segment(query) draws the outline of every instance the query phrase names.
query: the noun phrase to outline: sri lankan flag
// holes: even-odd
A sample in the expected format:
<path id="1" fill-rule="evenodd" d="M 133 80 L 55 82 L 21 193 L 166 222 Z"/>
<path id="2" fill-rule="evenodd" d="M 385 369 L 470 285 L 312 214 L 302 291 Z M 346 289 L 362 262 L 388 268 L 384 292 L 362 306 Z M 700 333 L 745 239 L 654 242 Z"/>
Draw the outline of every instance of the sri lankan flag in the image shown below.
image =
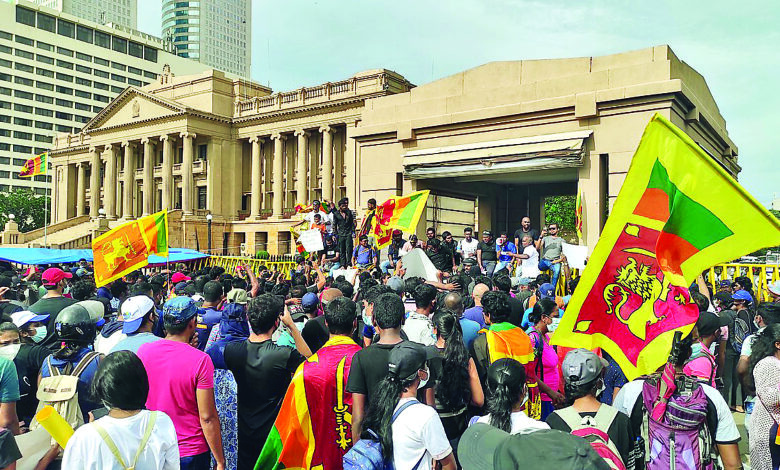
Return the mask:
<path id="1" fill-rule="evenodd" d="M 414 232 L 421 216 L 425 210 L 428 197 L 430 190 L 424 190 L 415 192 L 405 196 L 392 197 L 377 207 L 372 222 L 371 232 L 376 239 L 377 245 L 380 249 L 390 244 L 392 237 L 392 230 L 396 229 L 407 232 Z"/>
<path id="2" fill-rule="evenodd" d="M 286 393 L 278 415 L 255 466 L 255 470 L 307 469 L 320 470 L 342 469 L 342 456 L 351 448 L 352 396 L 345 389 L 353 356 L 360 348 L 349 337 L 335 336 L 298 368 Z"/>
<path id="3" fill-rule="evenodd" d="M 314 211 L 321 211 L 327 213 L 329 212 L 325 204 L 321 202 L 317 208 L 312 204 L 305 206 L 301 204 L 297 204 L 294 209 L 296 214 L 299 213 L 308 213 Z"/>
<path id="4" fill-rule="evenodd" d="M 168 255 L 168 232 L 167 211 L 162 211 L 154 214 L 125 223 L 100 236 L 93 240 L 92 245 L 94 260 L 94 273 L 97 287 L 105 285 L 121 277 L 130 272 L 148 265 L 148 255 L 155 254 L 164 256 Z"/>
<path id="5" fill-rule="evenodd" d="M 618 197 L 567 311 L 553 337 L 553 344 L 592 349 L 600 346 L 615 359 L 629 379 L 654 371 L 667 360 L 674 332 L 689 333 L 698 317 L 698 308 L 691 300 L 687 287 L 705 270 L 718 263 L 730 261 L 761 248 L 780 244 L 780 223 L 689 137 L 666 119 L 656 114 L 646 128 Z"/>
<path id="6" fill-rule="evenodd" d="M 581 240 L 583 237 L 582 231 L 583 227 L 583 219 L 582 196 L 582 192 L 583 191 L 579 190 L 576 197 L 575 206 L 575 226 L 578 238 Z"/>
<path id="7" fill-rule="evenodd" d="M 529 398 L 524 411 L 530 418 L 541 420 L 541 397 L 537 380 L 533 378 L 535 374 L 535 356 L 530 337 L 520 328 L 508 322 L 503 322 L 490 325 L 485 331 L 489 363 L 492 363 L 500 359 L 507 358 L 515 360 L 524 365 L 528 376 L 527 382 L 529 393 Z"/>
<path id="8" fill-rule="evenodd" d="M 28 159 L 24 164 L 20 170 L 20 177 L 31 177 L 47 173 L 48 159 L 48 152 L 44 152 L 31 159 Z"/>

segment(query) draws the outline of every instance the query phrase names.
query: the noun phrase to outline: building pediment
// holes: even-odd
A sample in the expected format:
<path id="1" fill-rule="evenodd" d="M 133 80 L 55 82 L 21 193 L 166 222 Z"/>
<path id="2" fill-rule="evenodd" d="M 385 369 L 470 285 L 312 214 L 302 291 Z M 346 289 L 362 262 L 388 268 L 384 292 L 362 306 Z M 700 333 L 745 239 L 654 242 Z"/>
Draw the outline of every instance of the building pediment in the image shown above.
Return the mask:
<path id="1" fill-rule="evenodd" d="M 135 87 L 128 87 L 101 111 L 84 127 L 83 132 L 88 133 L 104 129 L 108 129 L 123 126 L 131 126 L 137 122 L 143 122 L 165 117 L 181 115 L 189 111 L 189 108 L 178 103 L 145 92 Z"/>

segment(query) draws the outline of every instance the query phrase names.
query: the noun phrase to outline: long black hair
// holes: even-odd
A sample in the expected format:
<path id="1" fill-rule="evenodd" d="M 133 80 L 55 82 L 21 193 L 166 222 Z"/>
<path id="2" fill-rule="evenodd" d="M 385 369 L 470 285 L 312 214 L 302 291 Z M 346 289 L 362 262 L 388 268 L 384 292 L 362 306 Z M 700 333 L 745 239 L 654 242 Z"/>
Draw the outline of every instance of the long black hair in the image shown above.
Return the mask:
<path id="1" fill-rule="evenodd" d="M 364 425 L 364 429 L 371 429 L 378 434 L 384 459 L 387 460 L 392 459 L 393 451 L 392 422 L 392 416 L 396 407 L 400 400 L 400 396 L 403 392 L 417 381 L 419 381 L 419 376 L 416 370 L 414 374 L 406 378 L 400 378 L 389 371 L 385 378 L 376 386 L 376 396 L 372 397 Z"/>
<path id="2" fill-rule="evenodd" d="M 442 375 L 436 387 L 436 399 L 444 410 L 452 411 L 460 409 L 470 401 L 471 393 L 469 383 L 469 355 L 465 347 L 458 317 L 450 309 L 441 309 L 433 315 L 432 322 L 437 331 L 437 337 L 443 338 L 445 342 L 444 356 L 442 362 Z"/>
<path id="3" fill-rule="evenodd" d="M 149 390 L 149 384 L 147 372 L 141 360 L 132 351 L 116 351 L 105 357 L 101 362 L 91 384 L 90 390 L 92 397 L 102 402 L 109 407 L 127 411 L 139 410 L 144 409 Z"/>
<path id="4" fill-rule="evenodd" d="M 767 326 L 756 336 L 752 344 L 752 351 L 749 360 L 750 367 L 748 376 L 751 382 L 753 381 L 753 374 L 756 364 L 765 358 L 774 355 L 777 351 L 775 343 L 780 342 L 780 324 L 775 323 Z"/>
<path id="5" fill-rule="evenodd" d="M 490 414 L 490 425 L 506 432 L 511 432 L 511 418 L 512 408 L 522 399 L 521 394 L 525 387 L 526 377 L 524 366 L 514 359 L 502 358 L 491 364 L 487 374 L 487 388 L 488 394 L 487 409 Z"/>
<path id="6" fill-rule="evenodd" d="M 535 304 L 529 316 L 529 322 L 534 325 L 540 322 L 543 316 L 550 316 L 558 305 L 552 300 L 547 298 L 542 298 Z"/>

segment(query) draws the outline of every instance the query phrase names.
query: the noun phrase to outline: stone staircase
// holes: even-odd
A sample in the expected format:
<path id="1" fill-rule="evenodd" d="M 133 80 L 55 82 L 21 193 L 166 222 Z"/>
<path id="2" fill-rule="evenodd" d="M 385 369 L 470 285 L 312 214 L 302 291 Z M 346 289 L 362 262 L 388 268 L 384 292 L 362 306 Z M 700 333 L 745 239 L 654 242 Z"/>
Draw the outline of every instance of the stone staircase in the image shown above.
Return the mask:
<path id="1" fill-rule="evenodd" d="M 58 249 L 87 249 L 91 247 L 93 232 L 98 226 L 97 222 L 86 217 L 86 221 L 81 221 L 77 224 L 51 230 L 51 227 L 47 228 L 47 233 L 45 239 L 46 243 L 44 246 L 44 238 L 42 230 L 36 231 L 33 238 L 28 237 L 29 234 L 25 234 L 25 244 L 29 247 L 46 247 Z M 114 228 L 124 222 L 119 220 L 112 220 L 107 222 L 110 229 Z"/>

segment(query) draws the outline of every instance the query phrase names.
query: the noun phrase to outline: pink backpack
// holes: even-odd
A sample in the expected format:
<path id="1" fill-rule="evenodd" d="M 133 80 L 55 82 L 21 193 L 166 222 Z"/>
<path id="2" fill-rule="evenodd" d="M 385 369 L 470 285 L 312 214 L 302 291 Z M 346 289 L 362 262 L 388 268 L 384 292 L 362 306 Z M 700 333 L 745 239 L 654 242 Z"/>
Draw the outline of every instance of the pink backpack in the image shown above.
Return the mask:
<path id="1" fill-rule="evenodd" d="M 616 408 L 602 404 L 594 416 L 581 416 L 572 406 L 554 411 L 571 429 L 571 434 L 585 439 L 591 446 L 606 462 L 612 470 L 626 470 L 626 467 L 617 448 L 608 436 L 607 432 L 612 424 L 618 412 Z"/>

